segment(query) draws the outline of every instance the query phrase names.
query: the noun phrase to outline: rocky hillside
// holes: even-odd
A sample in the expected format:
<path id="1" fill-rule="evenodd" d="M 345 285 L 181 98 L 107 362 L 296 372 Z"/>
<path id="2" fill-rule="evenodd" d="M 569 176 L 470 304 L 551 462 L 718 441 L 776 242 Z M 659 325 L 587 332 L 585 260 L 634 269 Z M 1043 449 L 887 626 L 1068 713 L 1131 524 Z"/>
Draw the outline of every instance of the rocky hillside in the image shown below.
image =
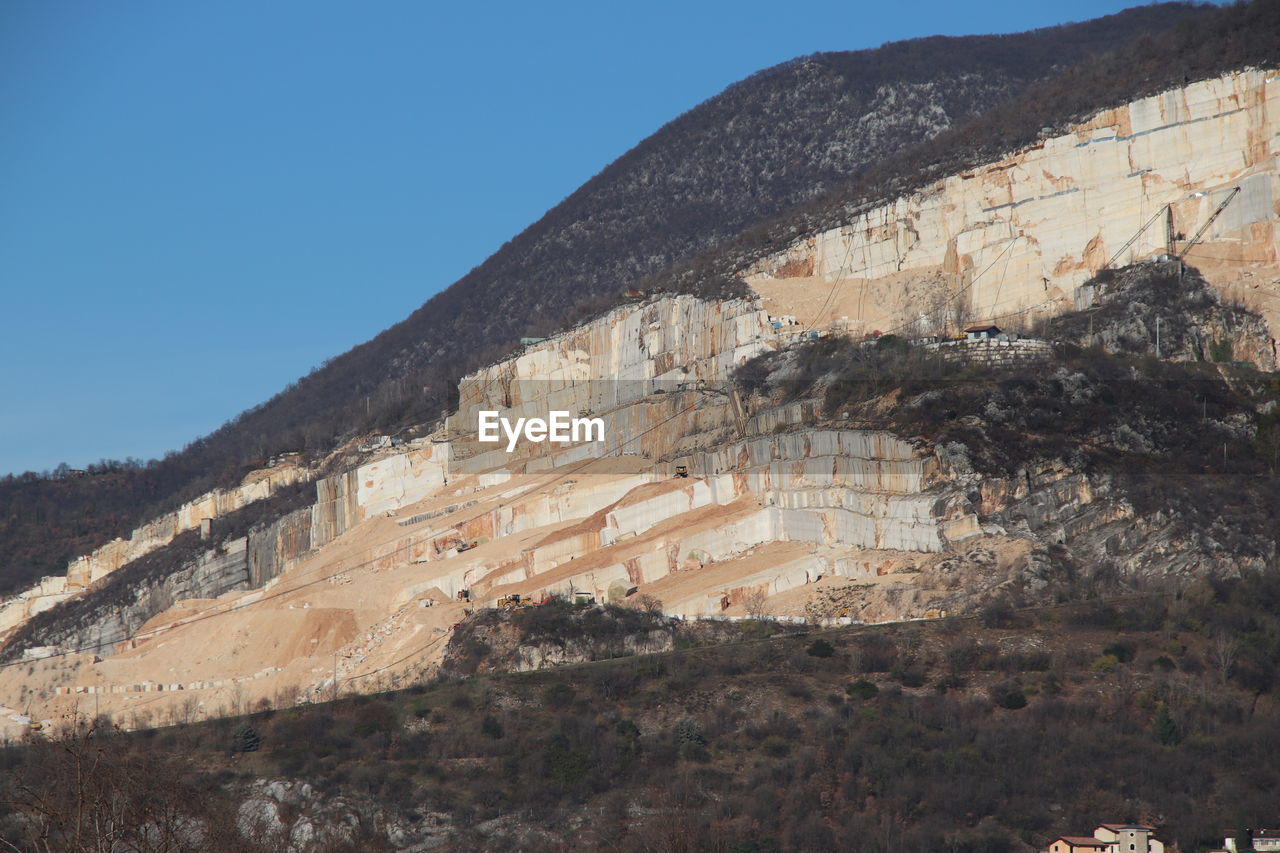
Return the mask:
<path id="1" fill-rule="evenodd" d="M 1098 20 L 1017 35 L 922 39 L 866 51 L 812 55 L 756 74 L 664 126 L 571 195 L 469 274 L 406 319 L 176 454 L 144 470 L 78 480 L 17 479 L 0 482 L 0 590 L 13 589 L 58 569 L 60 563 L 216 486 L 235 486 L 247 462 L 291 449 L 323 454 L 357 431 L 434 420 L 447 407 L 457 376 L 507 351 L 519 335 L 544 333 L 613 302 L 620 290 L 835 187 L 905 148 L 943 133 L 1096 54 L 1127 51 L 1134 42 L 1212 14 L 1188 5 L 1166 4 L 1135 9 Z M 720 292 L 726 277 L 720 272 L 698 286 L 703 293 Z M 1228 52 L 1216 51 L 1219 63 L 1242 61 Z M 1126 74 L 1112 76 L 1123 87 Z"/>
<path id="2" fill-rule="evenodd" d="M 636 299 L 462 377 L 453 410 L 436 430 L 406 442 L 374 441 L 312 467 L 281 463 L 250 474 L 245 492 L 211 494 L 4 604 L 0 727 L 12 733 L 71 712 L 90 694 L 97 709 L 130 726 L 236 712 L 247 702 L 285 705 L 321 697 L 341 684 L 368 692 L 439 668 L 466 611 L 563 597 L 650 608 L 672 618 L 720 620 L 762 615 L 832 624 L 897 621 L 973 611 L 994 602 L 1036 603 L 1260 570 L 1275 561 L 1276 398 L 1273 341 L 1261 317 L 1225 298 L 1194 270 L 1159 261 L 1087 277 L 1100 251 L 1087 248 L 1070 268 L 1029 339 L 982 326 L 965 341 L 944 334 L 855 336 L 776 312 L 760 294 L 718 299 L 667 293 Z M 1142 159 L 1167 136 L 1218 140 L 1210 154 L 1182 167 L 1177 191 L 1200 208 L 1218 183 L 1250 187 L 1212 235 L 1215 249 L 1248 232 L 1258 260 L 1237 255 L 1232 267 L 1254 275 L 1274 260 L 1272 106 L 1280 95 L 1265 72 L 1255 69 L 1190 84 L 1108 110 L 1041 142 L 1034 157 L 991 163 L 895 201 L 900 220 L 833 236 L 890 243 L 903 225 L 938 213 L 944 193 L 965 199 L 964 221 L 944 254 L 963 295 L 976 289 L 974 253 L 1020 254 L 1007 289 L 1034 296 L 1049 287 L 1025 276 L 1027 258 L 1058 257 L 1043 231 L 1008 237 L 1011 208 L 1042 225 L 1062 203 L 1088 219 L 1083 199 L 1105 195 L 1104 213 L 1119 224 L 1134 204 L 1109 176 L 1128 162 L 1133 183 L 1167 190 L 1169 164 L 1146 168 Z M 480 412 L 493 410 L 513 421 L 561 410 L 598 421 L 598 435 L 496 447 L 480 433 Z M 775 300 L 842 291 L 844 279 L 803 283 L 786 274 Z M 1110 165 L 1059 175 L 1029 165 L 1091 159 Z M 936 241 L 908 259 L 924 271 L 943 247 Z M 911 296 L 917 269 L 885 272 Z M 272 473 L 294 484 L 265 499 Z M 206 526 L 205 506 L 231 513 Z M 1040 180 L 1068 185 L 1041 193 Z"/>
<path id="3" fill-rule="evenodd" d="M 714 646 L 685 638 L 678 650 L 523 673 L 497 673 L 484 649 L 472 658 L 484 675 L 420 683 L 408 690 L 123 736 L 100 729 L 74 739 L 0 751 L 0 838 L 24 850 L 40 839 L 65 850 L 74 838 L 122 843 L 172 837 L 171 850 L 190 851 L 508 850 L 729 851 L 977 851 L 1021 853 L 1044 849 L 1057 834 L 1080 834 L 1105 821 L 1148 822 L 1166 844 L 1184 851 L 1218 848 L 1225 830 L 1270 825 L 1275 811 L 1276 703 L 1279 592 L 1274 573 L 1116 601 L 1021 611 L 996 606 L 971 619 L 817 632 L 757 624 L 774 638 L 746 632 Z M 611 621 L 591 608 L 571 608 L 555 618 L 579 621 L 578 651 L 611 647 Z"/>

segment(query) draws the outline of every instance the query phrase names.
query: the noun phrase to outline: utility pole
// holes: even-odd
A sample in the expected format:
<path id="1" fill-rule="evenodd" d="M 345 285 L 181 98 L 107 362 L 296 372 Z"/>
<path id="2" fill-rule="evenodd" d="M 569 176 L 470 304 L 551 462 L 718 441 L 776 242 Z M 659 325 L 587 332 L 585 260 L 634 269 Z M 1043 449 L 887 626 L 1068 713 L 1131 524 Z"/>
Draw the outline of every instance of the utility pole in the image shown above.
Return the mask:
<path id="1" fill-rule="evenodd" d="M 1161 317 L 1156 317 L 1156 333 L 1155 354 L 1157 359 L 1160 359 L 1161 348 L 1160 345 L 1160 331 Z"/>
<path id="2" fill-rule="evenodd" d="M 338 652 L 335 648 L 334 654 L 333 673 L 333 702 L 338 701 Z"/>

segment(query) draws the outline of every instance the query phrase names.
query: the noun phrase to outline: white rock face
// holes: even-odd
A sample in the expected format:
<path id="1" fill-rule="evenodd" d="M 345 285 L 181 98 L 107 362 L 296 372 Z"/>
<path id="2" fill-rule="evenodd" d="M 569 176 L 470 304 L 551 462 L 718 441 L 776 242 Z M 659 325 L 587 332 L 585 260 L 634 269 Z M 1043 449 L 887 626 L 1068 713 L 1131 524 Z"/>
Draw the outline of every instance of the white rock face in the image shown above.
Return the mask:
<path id="1" fill-rule="evenodd" d="M 1280 253 L 1276 226 L 1280 187 L 1276 148 L 1280 125 L 1280 74 L 1249 70 L 1180 88 L 1104 112 L 1070 132 L 869 210 L 847 226 L 816 234 L 745 271 L 771 314 L 795 314 L 805 323 L 846 325 L 852 332 L 886 331 L 931 332 L 973 321 L 1010 323 L 1071 309 L 1076 288 L 1111 259 L 1119 266 L 1169 251 L 1167 206 L 1171 205 L 1175 252 L 1181 250 L 1237 185 L 1242 188 L 1186 258 L 1223 290 L 1262 312 L 1275 330 L 1280 319 Z"/>
<path id="2" fill-rule="evenodd" d="M 360 467 L 357 472 L 358 488 L 356 500 L 362 519 L 395 510 L 415 502 L 444 486 L 449 458 L 449 446 L 444 444 L 427 446 L 388 457 Z"/>
<path id="3" fill-rule="evenodd" d="M 602 413 L 643 398 L 658 389 L 671 391 L 683 383 L 723 383 L 733 368 L 775 345 L 776 338 L 765 314 L 754 301 L 709 302 L 681 294 L 644 304 L 620 307 L 597 320 L 530 347 L 525 353 L 462 378 L 459 411 L 449 418 L 449 437 L 475 434 L 479 410 L 493 410 L 512 421 L 520 417 L 546 417 L 549 411 Z"/>

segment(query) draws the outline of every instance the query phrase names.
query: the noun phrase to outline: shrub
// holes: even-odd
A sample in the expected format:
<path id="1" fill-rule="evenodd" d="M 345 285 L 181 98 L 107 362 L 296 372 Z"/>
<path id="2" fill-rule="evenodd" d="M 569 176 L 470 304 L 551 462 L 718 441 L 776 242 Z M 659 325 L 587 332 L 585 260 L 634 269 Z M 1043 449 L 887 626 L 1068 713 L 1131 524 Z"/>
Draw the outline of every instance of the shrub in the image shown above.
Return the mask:
<path id="1" fill-rule="evenodd" d="M 1103 649 L 1103 655 L 1110 655 L 1116 658 L 1119 663 L 1127 663 L 1132 660 L 1134 652 L 1134 645 L 1128 642 L 1120 641 L 1109 645 Z"/>
<path id="2" fill-rule="evenodd" d="M 707 741 L 698 722 L 691 718 L 684 718 L 677 723 L 674 729 L 674 735 L 677 743 L 696 743 L 705 745 Z"/>
<path id="3" fill-rule="evenodd" d="M 961 676 L 954 674 L 945 674 L 934 685 L 934 690 L 937 694 L 942 695 L 946 694 L 951 689 L 956 689 L 963 688 L 966 684 L 965 680 Z"/>
<path id="4" fill-rule="evenodd" d="M 846 692 L 850 697 L 864 700 L 868 700 L 876 697 L 880 691 L 876 684 L 865 679 L 861 679 L 849 683 L 846 687 Z"/>
<path id="5" fill-rule="evenodd" d="M 816 639 L 810 644 L 806 650 L 808 655 L 821 658 L 829 658 L 834 654 L 835 650 L 828 642 L 822 639 Z"/>
<path id="6" fill-rule="evenodd" d="M 486 715 L 483 719 L 481 725 L 481 733 L 493 739 L 501 739 L 504 734 L 504 729 L 500 721 L 492 715 Z"/>
<path id="7" fill-rule="evenodd" d="M 1113 673 L 1118 667 L 1120 662 L 1116 656 L 1111 654 L 1103 654 L 1093 660 L 1091 664 L 1091 669 L 1096 672 L 1101 673 Z"/>
<path id="8" fill-rule="evenodd" d="M 1012 710 L 1021 709 L 1027 705 L 1027 697 L 1021 688 L 1015 685 L 1005 685 L 994 688 L 992 692 L 992 699 L 999 707 Z"/>
<path id="9" fill-rule="evenodd" d="M 791 750 L 791 744 L 784 738 L 776 735 L 772 735 L 764 739 L 761 745 L 761 749 L 768 755 L 777 758 L 781 758 L 787 756 Z"/>
<path id="10" fill-rule="evenodd" d="M 909 667 L 896 667 L 892 673 L 897 680 L 905 687 L 916 688 L 923 686 L 926 681 L 926 674 L 923 668 L 919 666 L 911 666 Z"/>

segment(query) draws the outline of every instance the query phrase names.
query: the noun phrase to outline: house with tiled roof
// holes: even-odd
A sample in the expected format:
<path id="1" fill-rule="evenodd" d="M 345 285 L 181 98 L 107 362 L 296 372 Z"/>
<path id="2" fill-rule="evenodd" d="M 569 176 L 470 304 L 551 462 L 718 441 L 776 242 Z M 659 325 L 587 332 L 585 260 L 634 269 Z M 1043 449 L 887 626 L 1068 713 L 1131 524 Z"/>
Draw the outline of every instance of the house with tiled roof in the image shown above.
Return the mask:
<path id="1" fill-rule="evenodd" d="M 1154 828 L 1139 824 L 1106 823 L 1096 826 L 1093 836 L 1059 836 L 1048 846 L 1048 853 L 1164 853 L 1164 844 L 1153 836 Z"/>
<path id="2" fill-rule="evenodd" d="M 1048 849 L 1050 853 L 1108 853 L 1109 844 L 1093 837 L 1079 836 L 1060 836 L 1051 843 Z"/>

